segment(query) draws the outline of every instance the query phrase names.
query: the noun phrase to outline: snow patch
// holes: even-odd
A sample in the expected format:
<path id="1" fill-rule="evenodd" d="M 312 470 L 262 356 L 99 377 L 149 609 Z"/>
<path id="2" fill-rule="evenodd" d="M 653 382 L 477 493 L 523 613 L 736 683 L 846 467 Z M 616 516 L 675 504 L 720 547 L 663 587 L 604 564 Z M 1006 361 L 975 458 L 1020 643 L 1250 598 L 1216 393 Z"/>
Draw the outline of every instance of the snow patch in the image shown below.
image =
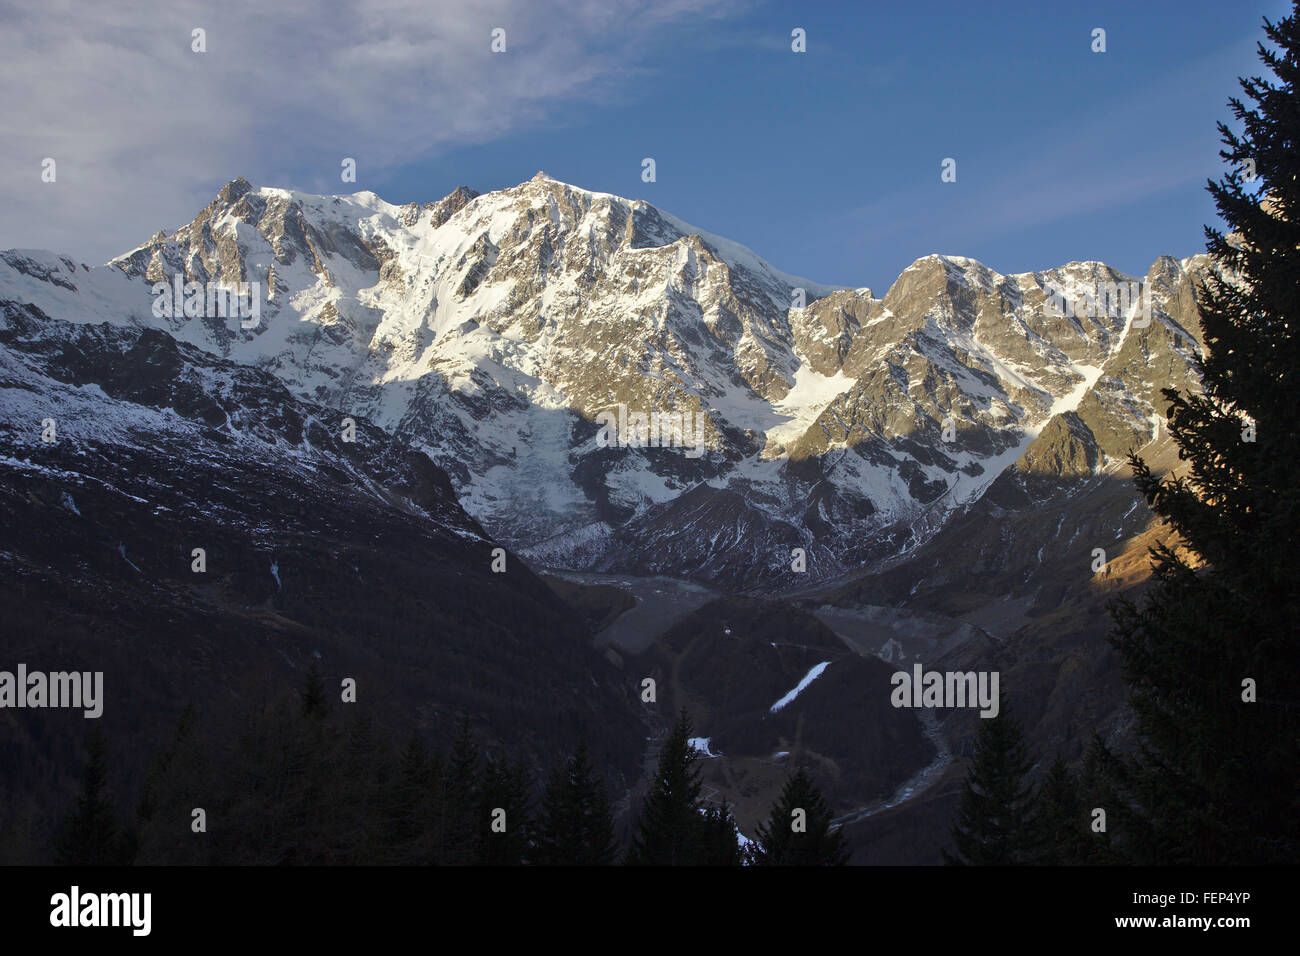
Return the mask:
<path id="1" fill-rule="evenodd" d="M 126 550 L 124 544 L 119 543 L 118 548 L 118 552 L 129 565 L 138 572 L 143 573 L 140 568 L 133 563 L 126 555 Z"/>
<path id="2" fill-rule="evenodd" d="M 711 751 L 710 747 L 711 737 L 695 737 L 688 740 L 688 744 L 696 751 L 707 757 L 719 757 L 723 755 Z"/>
<path id="3" fill-rule="evenodd" d="M 773 714 L 779 711 L 791 702 L 809 685 L 822 674 L 829 665 L 830 661 L 824 661 L 814 666 L 794 688 L 771 706 L 770 710 Z"/>

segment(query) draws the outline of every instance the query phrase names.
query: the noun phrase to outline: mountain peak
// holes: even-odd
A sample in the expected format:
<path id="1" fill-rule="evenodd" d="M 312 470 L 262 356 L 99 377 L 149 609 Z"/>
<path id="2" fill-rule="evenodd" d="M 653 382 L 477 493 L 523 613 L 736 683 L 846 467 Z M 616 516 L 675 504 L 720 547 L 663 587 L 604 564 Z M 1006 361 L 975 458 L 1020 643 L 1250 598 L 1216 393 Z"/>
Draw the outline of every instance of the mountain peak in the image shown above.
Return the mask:
<path id="1" fill-rule="evenodd" d="M 967 256 L 932 255 L 915 261 L 879 300 L 868 290 L 835 289 L 780 272 L 745 246 L 690 225 L 652 205 L 557 182 L 541 171 L 533 180 L 478 197 L 462 186 L 436 202 L 390 205 L 369 192 L 326 197 L 233 180 L 193 222 L 97 269 L 84 272 L 52 255 L 0 255 L 0 325 L 51 318 L 155 329 L 242 366 L 273 369 L 294 396 L 388 430 L 444 466 L 469 511 L 500 539 L 551 565 L 696 574 L 737 587 L 786 580 L 788 543 L 818 549 L 817 575 L 835 577 L 863 554 L 863 539 L 882 560 L 903 544 L 887 529 L 917 524 L 913 545 L 934 532 L 955 509 L 977 500 L 1040 439 L 1026 474 L 1075 478 L 1110 467 L 1126 450 L 1152 441 L 1160 413 L 1160 389 L 1190 387 L 1198 325 L 1189 271 L 1170 258 L 1152 274 L 1149 331 L 1126 336 L 1127 313 L 1052 318 L 1044 305 L 1046 278 L 1072 293 L 1119 276 L 1087 263 L 1005 277 Z M 152 284 L 178 278 L 210 287 L 257 283 L 258 321 L 246 327 L 232 315 L 156 314 Z M 643 414 L 659 430 L 658 446 L 621 441 Z M 600 413 L 618 409 L 618 447 L 602 446 Z M 538 487 L 560 489 L 554 498 L 538 499 Z"/>
<path id="2" fill-rule="evenodd" d="M 237 176 L 224 186 L 218 193 L 216 198 L 223 203 L 231 203 L 236 201 L 253 190 L 252 186 L 243 176 Z"/>

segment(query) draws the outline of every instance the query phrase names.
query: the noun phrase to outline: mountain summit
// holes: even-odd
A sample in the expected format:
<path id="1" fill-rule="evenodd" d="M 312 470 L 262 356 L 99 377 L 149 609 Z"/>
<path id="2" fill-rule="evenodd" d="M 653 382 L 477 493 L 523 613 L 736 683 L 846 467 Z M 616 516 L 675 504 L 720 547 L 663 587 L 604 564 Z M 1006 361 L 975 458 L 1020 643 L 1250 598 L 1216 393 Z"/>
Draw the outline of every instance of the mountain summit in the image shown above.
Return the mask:
<path id="1" fill-rule="evenodd" d="M 804 549 L 809 577 L 822 578 L 915 549 L 1004 474 L 1095 474 L 1159 435 L 1159 388 L 1192 384 L 1199 343 L 1193 277 L 1208 266 L 1203 257 L 1158 260 L 1140 280 L 1093 261 L 1045 271 L 1005 276 L 969 258 L 932 255 L 912 263 L 882 298 L 787 275 L 735 242 L 704 232 L 645 202 L 577 188 L 538 173 L 528 183 L 481 195 L 463 186 L 434 203 L 392 205 L 370 192 L 324 197 L 233 180 L 189 223 L 93 270 L 48 253 L 0 253 L 0 298 L 65 321 L 151 327 L 222 358 L 271 372 L 297 397 L 372 423 L 430 457 L 449 474 L 463 505 L 494 536 L 546 565 L 692 575 L 732 588 L 795 584 L 792 550 Z M 255 324 L 214 315 L 157 314 L 154 284 L 177 281 L 255 288 L 259 307 Z M 683 442 L 627 440 L 640 421 L 681 423 L 686 436 L 701 435 L 698 455 Z M 1105 288 L 1146 292 L 1116 308 L 1070 308 L 1097 301 Z"/>

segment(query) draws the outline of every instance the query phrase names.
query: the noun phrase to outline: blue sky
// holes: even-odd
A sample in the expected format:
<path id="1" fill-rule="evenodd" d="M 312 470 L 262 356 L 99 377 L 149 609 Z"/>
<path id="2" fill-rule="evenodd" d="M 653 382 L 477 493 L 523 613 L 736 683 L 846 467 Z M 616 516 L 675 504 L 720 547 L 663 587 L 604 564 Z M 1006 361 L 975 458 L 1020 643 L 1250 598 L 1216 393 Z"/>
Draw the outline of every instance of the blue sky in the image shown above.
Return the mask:
<path id="1" fill-rule="evenodd" d="M 328 193 L 370 189 L 392 202 L 435 200 L 462 183 L 482 191 L 514 185 L 541 169 L 566 182 L 652 202 L 688 222 L 743 243 L 783 270 L 828 283 L 884 290 L 912 260 L 933 252 L 972 256 L 1005 273 L 1047 268 L 1072 260 L 1098 259 L 1140 275 L 1158 254 L 1189 255 L 1203 250 L 1202 226 L 1215 215 L 1203 182 L 1222 171 L 1215 129 L 1240 74 L 1261 71 L 1254 53 L 1261 17 L 1285 17 L 1290 4 L 1274 2 L 996 3 L 992 12 L 967 3 L 751 3 L 702 0 L 444 3 L 176 4 L 161 12 L 148 3 L 125 0 L 109 14 L 95 4 L 56 2 L 26 12 L 0 11 L 0 84 L 33 92 L 0 105 L 0 247 L 49 247 L 97 262 L 188 220 L 230 178 Z M 60 156 L 58 187 L 40 188 L 31 172 L 46 155 Z M 199 57 L 188 47 L 194 25 L 206 28 L 209 50 Z M 342 155 L 358 160 L 356 186 L 337 178 Z M 492 27 L 506 28 L 507 52 L 489 51 Z M 806 29 L 807 53 L 791 52 L 790 30 Z M 656 159 L 657 182 L 641 182 L 641 160 Z M 957 182 L 940 182 L 940 163 L 957 160 Z M 1089 49 L 1097 26 L 1106 30 L 1106 53 Z"/>

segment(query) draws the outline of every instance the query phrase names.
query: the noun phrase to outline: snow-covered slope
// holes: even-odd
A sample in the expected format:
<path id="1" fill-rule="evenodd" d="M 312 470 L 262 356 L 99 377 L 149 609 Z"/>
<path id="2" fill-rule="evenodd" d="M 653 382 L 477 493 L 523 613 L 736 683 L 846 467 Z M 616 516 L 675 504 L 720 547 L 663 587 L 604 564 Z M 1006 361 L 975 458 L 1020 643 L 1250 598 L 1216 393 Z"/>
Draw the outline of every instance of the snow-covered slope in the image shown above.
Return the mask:
<path id="1" fill-rule="evenodd" d="M 480 196 L 462 187 L 436 203 L 393 206 L 372 193 L 318 197 L 234 180 L 190 223 L 93 270 L 46 252 L 0 253 L 0 298 L 72 322 L 152 327 L 227 359 L 274 372 L 295 395 L 379 426 L 432 458 L 448 472 L 465 507 L 494 535 L 544 563 L 700 576 L 731 586 L 768 585 L 791 574 L 791 549 L 804 548 L 810 577 L 834 575 L 870 555 L 914 547 L 982 493 L 1003 470 L 1055 441 L 1066 415 L 1089 422 L 1087 465 L 1097 469 L 1155 432 L 1159 386 L 1187 383 L 1197 336 L 1189 280 L 1203 261 L 1161 259 L 1146 278 L 1153 291 L 1151 325 L 1134 325 L 1135 314 L 1056 315 L 1047 298 L 1131 280 L 1098 263 L 1073 263 L 1051 272 L 1004 276 L 968 258 L 929 256 L 906 269 L 883 299 L 786 275 L 734 242 L 704 233 L 643 202 L 576 188 L 541 174 L 518 186 Z M 196 283 L 256 284 L 258 318 L 156 315 L 154 285 L 177 279 Z M 680 416 L 689 437 L 697 423 L 706 447 L 637 447 L 610 441 L 602 412 L 617 417 L 639 413 Z"/>

